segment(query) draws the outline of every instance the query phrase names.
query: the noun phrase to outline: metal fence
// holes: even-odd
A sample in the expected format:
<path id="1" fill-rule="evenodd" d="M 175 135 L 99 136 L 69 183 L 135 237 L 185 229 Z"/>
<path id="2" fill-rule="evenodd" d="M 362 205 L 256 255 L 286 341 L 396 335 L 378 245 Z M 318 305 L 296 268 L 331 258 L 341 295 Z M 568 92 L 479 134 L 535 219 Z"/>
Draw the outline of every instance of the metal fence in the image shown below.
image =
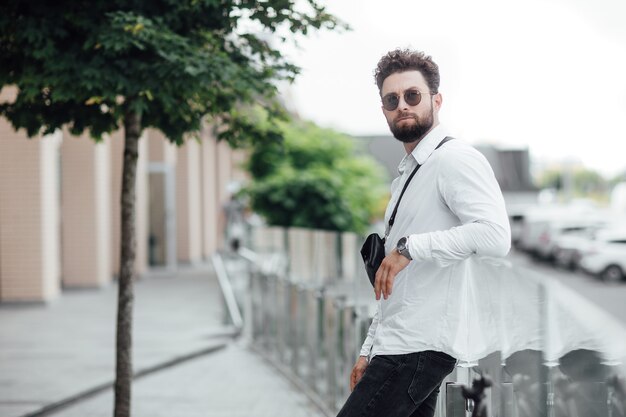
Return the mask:
<path id="1" fill-rule="evenodd" d="M 349 374 L 368 330 L 373 312 L 372 290 L 358 259 L 359 236 L 351 234 L 340 234 L 302 229 L 256 228 L 248 237 L 240 254 L 251 261 L 244 293 L 244 319 L 249 335 L 257 349 L 311 393 L 328 416 L 335 415 L 349 394 L 348 389 Z M 617 362 L 607 366 L 593 350 L 575 349 L 550 363 L 542 350 L 526 349 L 503 358 L 498 351 L 476 362 L 459 366 L 443 383 L 437 407 L 437 417 L 468 417 L 472 411 L 472 402 L 463 398 L 462 387 L 484 372 L 493 378 L 493 386 L 486 392 L 489 416 L 510 417 L 576 417 L 581 416 L 624 417 L 626 393 L 623 366 Z M 550 328 L 552 332 L 576 332 L 577 324 L 571 321 L 566 328 Z M 622 337 L 622 332 L 602 335 L 603 338 Z M 539 300 L 537 308 L 544 309 L 547 300 Z M 538 285 L 539 293 L 545 293 L 543 285 Z M 542 322 L 546 316 L 537 315 Z"/>
<path id="2" fill-rule="evenodd" d="M 336 412 L 348 396 L 348 377 L 368 328 L 371 320 L 367 304 L 361 303 L 355 295 L 358 291 L 354 273 L 358 271 L 342 253 L 342 248 L 350 248 L 350 254 L 358 238 L 354 235 L 295 229 L 291 230 L 268 229 L 255 231 L 255 253 L 265 257 L 253 273 L 250 285 L 252 338 L 265 353 L 284 366 L 324 403 L 324 407 L 331 412 Z M 269 263 L 280 264 L 268 254 L 282 254 L 291 262 L 285 262 L 282 268 L 263 267 Z"/>

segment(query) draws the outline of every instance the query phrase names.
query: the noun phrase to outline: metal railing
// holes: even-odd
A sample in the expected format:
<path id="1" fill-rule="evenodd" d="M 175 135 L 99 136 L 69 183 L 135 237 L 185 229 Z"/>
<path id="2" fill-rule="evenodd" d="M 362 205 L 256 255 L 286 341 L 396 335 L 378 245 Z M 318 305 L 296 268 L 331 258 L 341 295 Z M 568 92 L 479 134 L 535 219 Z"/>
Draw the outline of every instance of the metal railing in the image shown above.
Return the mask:
<path id="1" fill-rule="evenodd" d="M 327 415 L 335 415 L 348 396 L 348 377 L 370 324 L 372 315 L 371 289 L 357 262 L 343 258 L 337 247 L 344 247 L 343 254 L 355 252 L 357 238 L 314 231 L 271 229 L 260 240 L 263 244 L 251 251 L 244 247 L 238 252 L 251 263 L 248 292 L 249 308 L 244 317 L 250 336 L 262 352 L 285 370 L 304 387 L 313 393 Z M 624 372 L 620 364 L 607 365 L 601 360 L 597 361 L 593 351 L 574 349 L 556 359 L 547 360 L 546 347 L 551 336 L 543 332 L 538 351 L 531 348 L 505 355 L 497 351 L 476 362 L 460 367 L 444 381 L 437 407 L 437 417 L 467 417 L 472 413 L 477 416 L 520 417 L 576 417 L 581 416 L 626 417 Z M 555 321 L 545 315 L 554 312 L 543 285 L 537 282 L 537 303 L 536 326 L 546 332 L 575 332 L 579 323 L 564 321 L 561 329 L 545 323 Z M 493 379 L 493 386 L 488 389 L 479 410 L 463 394 L 463 386 L 469 386 L 486 371 Z M 326 265 L 315 265 L 333 256 L 340 257 Z M 572 357 L 582 368 L 571 371 Z M 621 333 L 602 337 L 622 337 Z"/>
<path id="2" fill-rule="evenodd" d="M 335 412 L 347 397 L 347 378 L 360 348 L 359 340 L 363 340 L 371 319 L 365 307 L 348 300 L 347 295 L 335 294 L 328 287 L 310 283 L 292 282 L 284 276 L 274 274 L 270 275 L 256 271 L 251 279 L 252 323 L 252 337 L 269 356 L 288 367 L 291 373 L 302 381 L 321 398 L 325 399 L 324 407 Z"/>

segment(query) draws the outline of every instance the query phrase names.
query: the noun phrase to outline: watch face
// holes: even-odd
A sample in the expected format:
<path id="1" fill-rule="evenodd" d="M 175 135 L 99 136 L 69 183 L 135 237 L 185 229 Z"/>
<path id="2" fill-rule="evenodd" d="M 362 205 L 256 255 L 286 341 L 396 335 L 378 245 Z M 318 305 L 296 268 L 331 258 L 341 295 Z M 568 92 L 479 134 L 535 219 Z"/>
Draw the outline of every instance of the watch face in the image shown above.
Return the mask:
<path id="1" fill-rule="evenodd" d="M 399 253 L 407 258 L 407 259 L 412 260 L 412 258 L 410 255 L 407 245 L 407 237 L 403 237 L 398 241 L 397 246 L 397 248 L 396 248 Z"/>

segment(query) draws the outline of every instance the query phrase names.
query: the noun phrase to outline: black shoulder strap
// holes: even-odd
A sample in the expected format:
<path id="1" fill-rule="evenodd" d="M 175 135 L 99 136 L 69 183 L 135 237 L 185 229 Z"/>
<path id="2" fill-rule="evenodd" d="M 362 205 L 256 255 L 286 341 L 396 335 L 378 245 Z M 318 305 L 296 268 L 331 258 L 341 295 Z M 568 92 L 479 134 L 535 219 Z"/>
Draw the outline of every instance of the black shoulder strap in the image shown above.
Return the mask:
<path id="1" fill-rule="evenodd" d="M 410 182 L 414 176 L 421 166 L 419 163 L 417 165 L 411 173 L 408 178 L 404 185 L 400 195 L 390 218 L 388 225 L 386 229 L 385 234 L 383 241 L 385 241 L 388 236 L 392 226 L 393 226 L 400 202 Z M 446 143 L 454 138 L 447 136 L 441 141 L 435 149 L 436 150 L 438 149 Z"/>

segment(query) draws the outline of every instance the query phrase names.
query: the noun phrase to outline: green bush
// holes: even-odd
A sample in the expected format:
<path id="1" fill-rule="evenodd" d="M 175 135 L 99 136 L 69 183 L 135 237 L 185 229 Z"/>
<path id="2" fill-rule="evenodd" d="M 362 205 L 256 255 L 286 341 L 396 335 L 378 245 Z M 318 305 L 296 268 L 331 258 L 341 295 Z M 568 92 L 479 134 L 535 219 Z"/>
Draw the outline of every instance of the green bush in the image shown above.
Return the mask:
<path id="1" fill-rule="evenodd" d="M 269 224 L 287 227 L 300 227 L 342 231 L 364 232 L 373 218 L 382 215 L 377 210 L 386 193 L 385 172 L 371 157 L 357 154 L 354 141 L 348 136 L 332 130 L 321 128 L 310 122 L 292 120 L 279 126 L 284 135 L 284 141 L 260 144 L 253 149 L 246 167 L 254 179 L 244 192 L 250 197 L 252 209 L 264 217 Z"/>

